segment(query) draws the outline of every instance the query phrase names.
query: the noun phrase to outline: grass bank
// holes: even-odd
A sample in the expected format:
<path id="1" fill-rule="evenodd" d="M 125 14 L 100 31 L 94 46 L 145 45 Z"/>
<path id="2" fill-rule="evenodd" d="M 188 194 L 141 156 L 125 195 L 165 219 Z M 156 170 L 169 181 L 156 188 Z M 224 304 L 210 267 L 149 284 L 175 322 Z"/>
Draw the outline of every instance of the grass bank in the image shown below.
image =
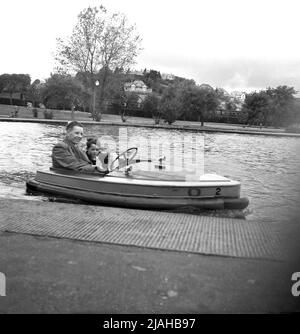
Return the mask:
<path id="1" fill-rule="evenodd" d="M 202 127 L 200 122 L 186 121 L 178 120 L 171 125 L 169 125 L 162 120 L 157 126 L 152 118 L 138 117 L 128 117 L 126 122 L 122 122 L 120 115 L 104 114 L 103 115 L 100 123 L 103 124 L 121 126 L 132 126 L 141 127 L 160 128 L 195 131 L 208 132 L 238 133 L 243 134 L 266 135 L 300 137 L 300 134 L 290 133 L 285 132 L 284 128 L 263 127 L 255 126 L 247 126 L 240 124 L 214 123 L 210 122 L 205 122 L 205 126 Z M 0 105 L 0 121 L 42 122 L 49 123 L 59 123 L 71 120 L 72 119 L 72 115 L 71 111 L 65 110 L 52 110 L 53 116 L 53 120 L 45 119 L 44 114 L 42 109 L 38 109 L 38 114 L 35 118 L 31 109 L 24 107 L 19 107 L 18 116 L 17 118 L 12 118 L 11 115 L 15 110 L 15 106 L 5 105 Z M 74 111 L 74 119 L 87 124 L 97 124 L 98 122 L 93 121 L 89 113 Z"/>

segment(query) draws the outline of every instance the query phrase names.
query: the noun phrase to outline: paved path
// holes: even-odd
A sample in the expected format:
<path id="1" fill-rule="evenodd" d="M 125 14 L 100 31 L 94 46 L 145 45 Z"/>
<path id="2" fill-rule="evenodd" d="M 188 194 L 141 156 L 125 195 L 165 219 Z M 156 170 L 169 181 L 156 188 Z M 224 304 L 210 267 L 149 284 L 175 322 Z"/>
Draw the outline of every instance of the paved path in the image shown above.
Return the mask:
<path id="1" fill-rule="evenodd" d="M 255 222 L 207 217 L 165 212 L 138 211 L 127 209 L 22 200 L 0 199 L 0 272 L 5 273 L 7 282 L 6 297 L 0 297 L 0 313 L 141 313 L 205 313 L 226 312 L 259 313 L 300 311 L 299 300 L 291 295 L 291 274 L 300 269 L 294 246 L 299 245 L 299 225 L 296 221 L 284 226 L 259 225 Z M 109 232 L 120 239 L 101 241 L 101 235 L 109 236 Z M 268 243 L 265 250 L 251 252 L 262 242 Z M 210 248 L 210 257 L 203 254 L 208 245 L 212 246 L 217 242 L 220 247 Z M 241 248 L 241 254 L 227 254 L 233 250 L 237 251 L 239 245 L 243 247 L 249 245 L 248 250 Z M 163 235 L 169 240 L 164 246 L 156 244 Z M 197 240 L 204 248 L 195 252 L 188 249 L 197 245 Z M 182 232 L 176 234 L 171 222 Z M 204 221 L 213 223 L 211 231 Z M 231 248 L 225 245 L 228 240 L 232 240 Z M 141 245 L 133 242 L 142 238 Z M 182 244 L 184 249 L 177 249 Z"/>
<path id="2" fill-rule="evenodd" d="M 221 218 L 183 213 L 178 213 L 100 206 L 42 202 L 36 201 L 18 201 L 18 214 L 16 213 L 14 201 L 6 201 L 5 206 L 5 220 L 0 221 L 0 231 L 13 232 L 35 235 L 123 245 L 175 251 L 181 251 L 201 254 L 264 259 L 284 260 L 288 258 L 281 241 L 282 234 L 278 233 L 274 224 L 243 220 L 239 219 Z"/>

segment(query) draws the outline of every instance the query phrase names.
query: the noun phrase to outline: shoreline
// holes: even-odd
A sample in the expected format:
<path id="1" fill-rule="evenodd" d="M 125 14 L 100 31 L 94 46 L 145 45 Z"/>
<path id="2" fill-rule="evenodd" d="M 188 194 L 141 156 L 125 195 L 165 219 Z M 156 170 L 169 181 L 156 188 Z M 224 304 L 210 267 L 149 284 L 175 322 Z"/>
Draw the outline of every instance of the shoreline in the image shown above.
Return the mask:
<path id="1" fill-rule="evenodd" d="M 186 124 L 184 125 L 166 125 L 162 124 L 154 125 L 156 124 L 138 123 L 134 123 L 103 120 L 99 122 L 94 121 L 82 120 L 80 118 L 79 122 L 83 124 L 90 125 L 100 125 L 117 126 L 138 127 L 153 128 L 157 129 L 178 130 L 197 132 L 214 132 L 239 134 L 260 135 L 282 137 L 300 137 L 300 134 L 296 133 L 275 132 L 262 130 L 245 130 L 225 128 L 227 126 L 221 127 L 215 127 L 210 125 L 198 126 Z M 0 122 L 16 122 L 31 123 L 54 124 L 60 124 L 64 125 L 69 120 L 57 119 L 44 119 L 22 118 L 18 118 L 6 117 L 0 116 Z"/>

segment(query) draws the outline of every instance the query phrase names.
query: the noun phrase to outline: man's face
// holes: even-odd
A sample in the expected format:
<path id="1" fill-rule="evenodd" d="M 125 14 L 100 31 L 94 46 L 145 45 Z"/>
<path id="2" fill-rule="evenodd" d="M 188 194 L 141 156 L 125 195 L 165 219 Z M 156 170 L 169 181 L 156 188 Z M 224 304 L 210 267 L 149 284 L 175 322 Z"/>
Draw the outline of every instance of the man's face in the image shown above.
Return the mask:
<path id="1" fill-rule="evenodd" d="M 83 128 L 79 126 L 74 126 L 71 130 L 67 131 L 67 137 L 72 143 L 77 144 L 80 142 L 83 136 Z"/>

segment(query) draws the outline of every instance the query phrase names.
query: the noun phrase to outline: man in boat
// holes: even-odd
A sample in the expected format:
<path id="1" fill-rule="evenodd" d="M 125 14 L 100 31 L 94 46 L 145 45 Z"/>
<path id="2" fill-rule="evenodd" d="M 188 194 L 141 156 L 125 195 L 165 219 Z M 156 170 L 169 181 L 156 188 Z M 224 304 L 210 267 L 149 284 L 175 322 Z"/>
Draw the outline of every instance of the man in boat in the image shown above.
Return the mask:
<path id="1" fill-rule="evenodd" d="M 79 148 L 78 145 L 82 139 L 83 135 L 83 128 L 82 124 L 76 121 L 72 121 L 67 124 L 66 129 L 66 135 L 65 139 L 61 142 L 57 143 L 53 148 L 52 153 L 52 162 L 54 168 L 60 168 L 72 170 L 76 170 L 82 172 L 97 172 L 105 173 L 109 172 L 96 165 L 93 165 L 87 156 L 86 153 Z"/>

